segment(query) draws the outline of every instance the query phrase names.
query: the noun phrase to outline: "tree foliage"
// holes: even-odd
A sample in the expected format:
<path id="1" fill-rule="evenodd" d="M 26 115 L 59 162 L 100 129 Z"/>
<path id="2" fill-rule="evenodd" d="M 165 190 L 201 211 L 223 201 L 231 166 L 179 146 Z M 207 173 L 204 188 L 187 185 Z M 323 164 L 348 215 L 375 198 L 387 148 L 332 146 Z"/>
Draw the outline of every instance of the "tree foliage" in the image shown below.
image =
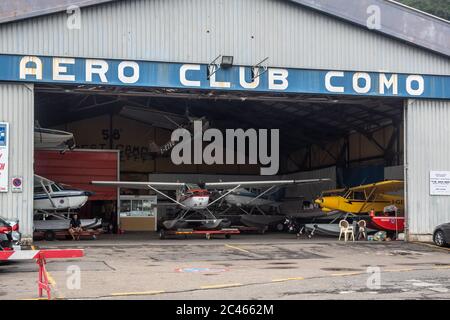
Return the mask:
<path id="1" fill-rule="evenodd" d="M 409 6 L 420 10 L 448 20 L 450 20 L 450 0 L 397 0 L 397 1 Z"/>

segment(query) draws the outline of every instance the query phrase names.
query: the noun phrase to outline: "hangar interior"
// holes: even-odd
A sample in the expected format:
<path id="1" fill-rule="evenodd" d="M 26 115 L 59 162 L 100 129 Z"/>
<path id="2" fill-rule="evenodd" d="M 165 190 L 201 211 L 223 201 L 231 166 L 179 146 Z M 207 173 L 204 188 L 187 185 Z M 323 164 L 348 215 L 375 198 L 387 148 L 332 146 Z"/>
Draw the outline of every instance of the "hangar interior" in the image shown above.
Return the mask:
<path id="1" fill-rule="evenodd" d="M 35 89 L 35 121 L 42 127 L 62 130 L 73 133 L 79 149 L 120 151 L 120 181 L 171 181 L 196 182 L 207 180 L 232 181 L 262 179 L 330 178 L 332 182 L 312 187 L 288 187 L 288 195 L 313 202 L 324 190 L 349 187 L 390 179 L 403 179 L 403 114 L 404 100 L 396 98 L 375 98 L 369 97 L 250 93 L 192 90 L 133 88 L 124 88 L 109 86 L 71 86 L 37 85 Z M 279 171 L 275 177 L 261 177 L 259 165 L 244 164 L 226 165 L 172 164 L 169 152 L 163 155 L 156 153 L 151 144 L 161 146 L 169 141 L 173 130 L 189 121 L 188 117 L 210 123 L 209 128 L 217 128 L 223 132 L 227 129 L 279 129 L 280 134 L 279 153 Z M 81 210 L 81 216 L 90 218 L 94 216 L 105 218 L 105 201 L 93 201 Z M 147 195 L 155 192 L 121 189 L 121 195 Z M 163 219 L 166 213 L 164 209 L 158 207 L 158 219 Z M 65 179 L 57 175 L 49 178 Z M 66 178 L 66 183 L 77 182 Z M 139 226 L 130 230 L 142 230 Z"/>

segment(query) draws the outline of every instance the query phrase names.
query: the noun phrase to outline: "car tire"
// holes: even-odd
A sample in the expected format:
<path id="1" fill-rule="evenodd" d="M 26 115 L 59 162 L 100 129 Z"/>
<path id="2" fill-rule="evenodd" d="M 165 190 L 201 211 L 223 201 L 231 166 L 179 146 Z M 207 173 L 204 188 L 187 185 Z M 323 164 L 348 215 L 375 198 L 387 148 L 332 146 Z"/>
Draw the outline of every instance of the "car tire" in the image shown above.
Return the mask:
<path id="1" fill-rule="evenodd" d="M 441 247 L 445 247 L 447 244 L 445 240 L 444 232 L 440 230 L 438 230 L 434 233 L 433 238 L 433 240 L 436 245 Z"/>
<path id="2" fill-rule="evenodd" d="M 44 239 L 47 241 L 54 241 L 56 237 L 55 232 L 49 230 L 44 233 Z"/>

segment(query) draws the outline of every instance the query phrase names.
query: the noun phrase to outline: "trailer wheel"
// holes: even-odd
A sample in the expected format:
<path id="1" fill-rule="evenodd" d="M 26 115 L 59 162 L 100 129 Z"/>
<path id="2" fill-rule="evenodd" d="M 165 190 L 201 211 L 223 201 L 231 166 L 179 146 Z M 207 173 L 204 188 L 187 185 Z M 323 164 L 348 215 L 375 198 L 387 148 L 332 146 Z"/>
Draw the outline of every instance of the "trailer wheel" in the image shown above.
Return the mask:
<path id="1" fill-rule="evenodd" d="M 231 234 L 225 234 L 225 238 L 228 239 L 232 238 L 231 237 Z"/>
<path id="2" fill-rule="evenodd" d="M 48 231 L 45 231 L 44 235 L 44 239 L 47 241 L 54 241 L 56 237 L 55 232 L 50 230 L 46 230 Z"/>
<path id="3" fill-rule="evenodd" d="M 161 229 L 159 234 L 159 238 L 162 240 L 166 239 L 165 238 L 165 231 L 162 229 Z"/>

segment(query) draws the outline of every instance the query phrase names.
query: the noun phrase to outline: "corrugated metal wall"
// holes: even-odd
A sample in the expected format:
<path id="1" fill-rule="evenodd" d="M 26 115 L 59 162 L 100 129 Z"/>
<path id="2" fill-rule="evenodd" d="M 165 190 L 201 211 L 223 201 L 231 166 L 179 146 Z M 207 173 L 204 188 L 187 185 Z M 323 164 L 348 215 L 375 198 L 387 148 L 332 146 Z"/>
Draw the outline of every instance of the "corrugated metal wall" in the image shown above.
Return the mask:
<path id="1" fill-rule="evenodd" d="M 0 53 L 10 53 L 154 60 L 165 61 L 210 63 L 218 54 L 234 55 L 236 64 L 253 65 L 268 56 L 270 66 L 309 68 L 376 71 L 387 70 L 394 72 L 417 73 L 450 74 L 450 63 L 449 59 L 366 30 L 284 0 L 127 0 L 81 9 L 81 30 L 69 30 L 66 26 L 68 17 L 64 12 L 0 26 Z"/>
<path id="2" fill-rule="evenodd" d="M 411 240 L 431 240 L 430 236 L 436 226 L 446 222 L 450 222 L 450 196 L 430 196 L 429 177 L 430 171 L 450 171 L 450 101 L 414 100 L 409 100 L 406 107 L 406 168 L 407 184 L 406 188 L 407 204 L 406 212 L 408 220 L 408 232 Z"/>
<path id="3" fill-rule="evenodd" d="M 9 122 L 10 126 L 9 155 L 9 177 L 18 176 L 23 177 L 23 193 L 12 193 L 10 189 L 7 193 L 0 193 L 0 215 L 9 218 L 16 218 L 20 219 L 20 230 L 25 238 L 32 236 L 33 208 L 33 164 L 34 96 L 33 86 L 29 85 L 5 84 L 0 84 L 0 121 Z"/>

